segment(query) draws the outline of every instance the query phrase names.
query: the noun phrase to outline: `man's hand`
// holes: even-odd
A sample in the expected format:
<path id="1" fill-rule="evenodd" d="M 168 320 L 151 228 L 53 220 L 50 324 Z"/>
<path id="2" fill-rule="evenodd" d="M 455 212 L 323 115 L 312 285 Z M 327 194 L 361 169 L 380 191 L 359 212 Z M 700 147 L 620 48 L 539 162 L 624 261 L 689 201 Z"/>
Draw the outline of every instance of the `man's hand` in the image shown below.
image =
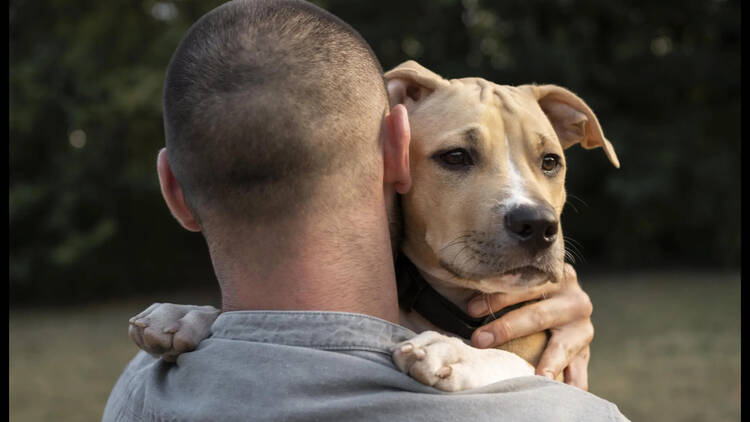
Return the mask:
<path id="1" fill-rule="evenodd" d="M 576 273 L 571 265 L 565 264 L 563 280 L 559 283 L 548 283 L 523 293 L 499 293 L 488 296 L 479 296 L 470 301 L 468 310 L 470 315 L 480 317 L 518 303 L 539 298 L 539 301 L 509 312 L 500 318 L 476 330 L 472 337 L 472 344 L 476 347 L 484 348 L 498 346 L 510 340 L 546 330 L 550 330 L 551 336 L 536 368 L 536 374 L 546 376 L 553 379 L 564 370 L 564 382 L 588 391 L 588 366 L 590 354 L 589 345 L 593 338 L 594 332 L 590 317 L 593 307 L 589 297 L 581 288 L 578 282 Z"/>

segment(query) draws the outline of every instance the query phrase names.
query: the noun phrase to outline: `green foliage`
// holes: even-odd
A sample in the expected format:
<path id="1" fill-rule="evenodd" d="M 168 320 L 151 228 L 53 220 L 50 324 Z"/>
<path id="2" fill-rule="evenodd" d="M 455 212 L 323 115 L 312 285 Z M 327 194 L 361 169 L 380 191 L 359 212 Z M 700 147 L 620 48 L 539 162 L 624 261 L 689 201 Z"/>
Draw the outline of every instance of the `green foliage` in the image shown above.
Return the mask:
<path id="1" fill-rule="evenodd" d="M 738 267 L 740 246 L 739 223 L 739 2 L 730 0 L 645 2 L 539 1 L 418 0 L 414 1 L 320 0 L 316 2 L 349 23 L 369 41 L 386 70 L 411 57 L 446 77 L 480 76 L 502 84 L 556 83 L 577 92 L 596 112 L 623 165 L 621 170 L 610 169 L 602 151 L 568 150 L 570 207 L 565 211 L 565 228 L 589 265 L 615 267 L 680 265 Z M 10 1 L 10 281 L 12 302 L 90 299 L 153 288 L 214 283 L 209 260 L 201 236 L 182 232 L 161 203 L 154 166 L 156 153 L 163 144 L 161 92 L 165 66 L 189 25 L 221 1 Z"/>

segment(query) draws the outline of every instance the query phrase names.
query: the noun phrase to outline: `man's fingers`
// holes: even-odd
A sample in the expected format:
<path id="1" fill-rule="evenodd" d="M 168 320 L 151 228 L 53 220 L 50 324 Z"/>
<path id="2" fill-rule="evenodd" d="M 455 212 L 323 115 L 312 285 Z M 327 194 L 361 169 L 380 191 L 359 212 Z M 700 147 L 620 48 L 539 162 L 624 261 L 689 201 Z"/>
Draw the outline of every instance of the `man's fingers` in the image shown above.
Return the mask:
<path id="1" fill-rule="evenodd" d="M 504 308 L 523 302 L 535 299 L 551 296 L 559 291 L 562 287 L 561 283 L 547 283 L 545 284 L 522 292 L 508 293 L 482 294 L 475 297 L 467 304 L 467 310 L 470 316 L 479 317 L 487 315 L 491 312 L 496 312 Z"/>
<path id="2" fill-rule="evenodd" d="M 590 356 L 590 348 L 587 346 L 572 359 L 569 365 L 564 372 L 564 380 L 566 384 L 572 385 L 588 392 L 588 367 Z"/>
<path id="3" fill-rule="evenodd" d="M 553 330 L 546 348 L 541 357 L 536 369 L 536 373 L 540 375 L 556 377 L 564 369 L 569 366 L 573 359 L 583 350 L 588 347 L 593 338 L 594 330 L 589 319 L 574 322 L 558 329 Z"/>
<path id="4" fill-rule="evenodd" d="M 563 372 L 566 383 L 588 390 L 588 375 L 589 345 L 593 337 L 593 326 L 590 319 L 593 308 L 590 298 L 581 288 L 574 268 L 566 263 L 563 278 L 560 283 L 548 283 L 525 292 L 478 296 L 468 303 L 468 313 L 474 316 L 481 316 L 521 302 L 542 298 L 542 300 L 531 303 L 509 312 L 497 320 L 477 329 L 472 335 L 472 345 L 481 348 L 498 346 L 510 340 L 546 330 L 550 330 L 551 336 L 536 368 L 536 373 L 555 379 Z"/>
<path id="5" fill-rule="evenodd" d="M 583 319 L 587 320 L 591 313 L 591 306 L 582 306 L 581 297 L 565 296 L 556 296 L 549 299 L 526 305 L 510 312 L 498 319 L 476 330 L 472 338 L 472 344 L 478 347 L 488 347 L 500 345 L 510 340 L 546 330 L 551 328 L 560 327 L 572 321 Z M 495 339 L 490 343 L 480 340 L 490 338 L 485 333 L 490 333 Z"/>

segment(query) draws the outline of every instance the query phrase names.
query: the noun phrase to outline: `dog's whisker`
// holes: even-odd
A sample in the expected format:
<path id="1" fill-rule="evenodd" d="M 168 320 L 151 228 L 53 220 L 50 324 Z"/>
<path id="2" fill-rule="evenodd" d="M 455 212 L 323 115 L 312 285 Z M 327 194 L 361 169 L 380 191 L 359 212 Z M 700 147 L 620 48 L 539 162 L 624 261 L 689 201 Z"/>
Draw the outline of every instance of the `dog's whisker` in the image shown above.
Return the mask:
<path id="1" fill-rule="evenodd" d="M 564 241 L 574 243 L 579 246 L 583 246 L 582 245 L 580 242 L 569 236 L 565 236 L 563 237 Z"/>
<path id="2" fill-rule="evenodd" d="M 473 253 L 469 253 L 467 258 L 461 263 L 461 267 L 464 268 L 466 268 L 466 264 L 473 259 L 475 259 L 475 254 Z M 468 248 L 468 245 L 467 246 Z"/>
<path id="3" fill-rule="evenodd" d="M 564 238 L 565 244 L 565 250 L 570 252 L 580 258 L 582 258 L 583 254 L 581 250 L 582 246 L 580 243 L 571 238 Z"/>
<path id="4" fill-rule="evenodd" d="M 576 254 L 580 253 L 580 250 L 575 245 L 571 244 L 566 244 L 564 248 L 567 252 L 568 252 Z"/>
<path id="5" fill-rule="evenodd" d="M 576 251 L 580 251 L 583 247 L 583 245 L 579 242 L 575 241 L 574 239 L 564 238 L 566 248 L 567 247 L 569 247 L 576 250 Z"/>
<path id="6" fill-rule="evenodd" d="M 453 259 L 451 263 L 451 266 L 455 268 L 455 262 L 458 256 L 467 248 L 468 248 L 468 245 L 464 245 L 464 247 L 462 248 L 455 254 Z"/>
<path id="7" fill-rule="evenodd" d="M 489 294 L 485 293 L 482 293 L 484 297 L 487 308 L 489 311 L 490 315 L 491 315 L 493 320 L 495 320 L 498 318 L 497 317 L 493 311 L 492 310 L 492 309 L 489 298 Z"/>
<path id="8" fill-rule="evenodd" d="M 454 241 L 448 244 L 447 244 L 440 249 L 440 252 L 442 252 L 447 249 L 451 247 L 460 245 L 465 244 L 465 241 Z"/>
<path id="9" fill-rule="evenodd" d="M 580 213 L 578 209 L 572 204 L 573 203 L 568 201 L 568 202 L 565 203 L 564 206 L 570 206 L 575 212 L 575 213 L 579 214 Z"/>
<path id="10" fill-rule="evenodd" d="M 455 239 L 451 241 L 440 249 L 441 252 L 449 247 L 457 245 L 466 242 L 466 237 L 469 237 L 467 236 L 463 236 L 465 237 L 460 237 Z"/>
<path id="11" fill-rule="evenodd" d="M 566 245 L 565 250 L 565 257 L 573 263 L 575 263 L 579 261 L 582 262 L 586 262 L 585 258 L 581 252 L 571 245 Z M 570 246 L 572 247 L 567 247 Z"/>
<path id="12" fill-rule="evenodd" d="M 452 240 L 450 241 L 439 250 L 442 251 L 447 248 L 466 241 L 466 240 L 472 236 L 473 235 L 469 232 L 464 232 Z"/>
<path id="13" fill-rule="evenodd" d="M 573 245 L 565 245 L 565 250 L 571 253 L 577 254 L 581 254 L 580 250 L 575 246 Z"/>
<path id="14" fill-rule="evenodd" d="M 580 212 L 579 208 L 575 205 L 574 201 L 578 201 L 577 202 L 579 206 L 588 207 L 588 203 L 587 205 L 583 200 L 576 196 L 571 194 L 568 194 L 568 199 L 565 203 L 564 206 L 570 206 L 578 215 Z"/>
<path id="15" fill-rule="evenodd" d="M 568 198 L 571 199 L 578 201 L 579 201 L 580 204 L 585 207 L 589 207 L 589 206 L 584 200 L 577 196 L 568 192 L 567 195 Z"/>

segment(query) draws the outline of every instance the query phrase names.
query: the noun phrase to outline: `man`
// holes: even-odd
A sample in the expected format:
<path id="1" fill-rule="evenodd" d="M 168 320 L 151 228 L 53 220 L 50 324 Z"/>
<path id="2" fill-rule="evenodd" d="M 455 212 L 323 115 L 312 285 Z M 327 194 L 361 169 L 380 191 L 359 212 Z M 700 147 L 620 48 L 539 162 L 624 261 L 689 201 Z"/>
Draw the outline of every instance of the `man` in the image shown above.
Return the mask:
<path id="1" fill-rule="evenodd" d="M 411 182 L 408 163 L 409 127 L 405 109 L 399 105 L 390 110 L 379 64 L 364 40 L 348 25 L 316 7 L 299 1 L 236 0 L 211 11 L 192 27 L 173 56 L 166 74 L 164 101 L 166 148 L 160 151 L 157 165 L 163 196 L 172 213 L 185 229 L 203 232 L 222 293 L 222 313 L 212 327 L 212 334 L 196 351 L 181 355 L 174 365 L 140 352 L 118 380 L 105 409 L 104 420 L 460 420 L 624 420 L 615 406 L 580 389 L 539 377 L 518 378 L 461 394 L 443 394 L 401 373 L 391 362 L 391 347 L 415 334 L 398 325 L 398 310 L 388 216 L 395 194 L 408 192 Z M 581 357 L 584 379 L 589 339 L 572 347 L 560 339 L 547 360 L 551 372 L 558 372 Z M 589 309 L 584 314 L 553 321 L 563 332 L 588 321 Z M 525 323 L 530 315 L 518 312 L 514 335 L 547 328 Z M 503 325 L 490 327 L 497 343 L 510 334 Z M 496 307 L 520 298 L 497 298 Z"/>

